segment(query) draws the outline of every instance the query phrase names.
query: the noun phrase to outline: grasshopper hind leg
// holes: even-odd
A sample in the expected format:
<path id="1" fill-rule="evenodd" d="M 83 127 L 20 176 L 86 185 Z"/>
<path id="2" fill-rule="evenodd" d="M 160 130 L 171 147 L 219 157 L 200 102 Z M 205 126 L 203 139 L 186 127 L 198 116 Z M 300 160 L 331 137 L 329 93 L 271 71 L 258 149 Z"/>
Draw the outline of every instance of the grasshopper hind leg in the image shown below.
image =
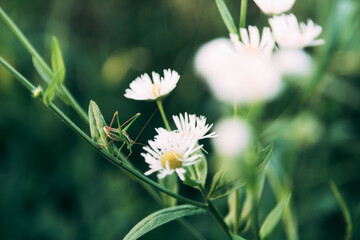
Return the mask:
<path id="1" fill-rule="evenodd" d="M 112 139 L 108 144 L 106 141 L 108 137 L 108 135 L 105 130 L 106 127 L 104 125 L 104 130 L 106 135 L 104 140 L 104 144 L 102 145 L 97 145 L 101 148 L 99 149 L 102 149 L 106 147 L 110 144 L 116 140 L 117 139 Z M 109 126 L 109 128 L 111 128 L 115 119 L 116 116 L 118 116 L 118 111 L 115 111 L 115 112 L 112 118 L 111 122 Z"/>

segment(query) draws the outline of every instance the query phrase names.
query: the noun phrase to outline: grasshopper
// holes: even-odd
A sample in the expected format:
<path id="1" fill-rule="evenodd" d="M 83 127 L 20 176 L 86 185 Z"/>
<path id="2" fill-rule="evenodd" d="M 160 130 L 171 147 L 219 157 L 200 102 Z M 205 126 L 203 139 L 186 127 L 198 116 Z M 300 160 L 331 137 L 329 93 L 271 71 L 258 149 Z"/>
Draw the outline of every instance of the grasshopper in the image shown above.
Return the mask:
<path id="1" fill-rule="evenodd" d="M 122 148 L 126 145 L 129 152 L 128 156 L 124 159 L 126 160 L 132 153 L 132 149 L 131 148 L 135 143 L 137 139 L 135 141 L 131 139 L 128 133 L 126 132 L 132 124 L 141 114 L 139 113 L 136 114 L 124 123 L 121 126 L 118 115 L 118 111 L 116 111 L 113 116 L 110 126 L 104 126 L 103 129 L 106 135 L 105 140 L 106 145 L 102 146 L 103 147 L 104 147 L 110 144 L 115 141 L 118 141 L 123 142 L 118 151 L 118 153 L 117 157 L 119 157 L 120 152 Z M 115 117 L 116 117 L 118 128 L 114 128 L 110 127 L 114 124 Z M 106 142 L 107 138 L 109 138 L 112 140 L 107 143 Z M 123 126 L 126 125 L 125 127 Z"/>

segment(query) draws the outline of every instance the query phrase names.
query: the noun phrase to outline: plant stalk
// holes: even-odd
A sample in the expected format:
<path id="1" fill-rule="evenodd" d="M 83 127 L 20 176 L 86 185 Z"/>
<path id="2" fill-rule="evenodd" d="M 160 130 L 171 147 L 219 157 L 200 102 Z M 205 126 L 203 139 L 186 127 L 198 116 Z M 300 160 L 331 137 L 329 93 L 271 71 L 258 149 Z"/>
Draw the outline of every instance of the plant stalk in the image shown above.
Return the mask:
<path id="1" fill-rule="evenodd" d="M 207 208 L 210 213 L 214 218 L 217 222 L 228 237 L 231 240 L 232 238 L 230 231 L 227 225 L 226 224 L 218 211 L 211 201 L 211 200 L 208 199 L 207 194 L 202 186 L 200 184 L 199 189 L 204 198 L 207 203 Z"/>
<path id="2" fill-rule="evenodd" d="M 254 233 L 255 240 L 260 240 L 259 229 L 260 229 L 259 225 L 258 216 L 258 201 L 256 191 L 256 189 L 252 189 L 252 223 L 253 235 Z"/>
<path id="3" fill-rule="evenodd" d="M 156 102 L 158 106 L 160 112 L 164 123 L 167 130 L 170 131 L 171 131 L 171 128 L 169 124 L 165 113 L 163 107 L 162 103 L 160 98 L 156 100 Z"/>
<path id="4" fill-rule="evenodd" d="M 238 224 L 238 190 L 234 191 L 235 196 L 234 197 L 234 217 L 233 230 L 234 234 L 237 234 Z"/>
<path id="5" fill-rule="evenodd" d="M 240 30 L 241 28 L 245 28 L 246 24 L 246 20 L 247 6 L 247 0 L 241 0 L 240 18 L 239 26 Z"/>

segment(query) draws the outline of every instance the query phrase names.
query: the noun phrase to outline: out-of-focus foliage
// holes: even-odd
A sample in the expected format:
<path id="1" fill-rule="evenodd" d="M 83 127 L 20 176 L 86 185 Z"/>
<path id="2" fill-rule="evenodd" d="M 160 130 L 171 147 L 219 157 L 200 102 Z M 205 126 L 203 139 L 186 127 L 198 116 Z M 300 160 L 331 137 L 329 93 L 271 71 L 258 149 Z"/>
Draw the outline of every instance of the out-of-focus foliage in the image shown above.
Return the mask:
<path id="1" fill-rule="evenodd" d="M 1 6 L 18 25 L 41 54 L 50 62 L 51 36 L 56 36 L 61 46 L 66 69 L 66 85 L 86 110 L 90 99 L 96 100 L 108 124 L 117 109 L 123 122 L 139 111 L 143 115 L 129 128 L 129 134 L 135 137 L 156 107 L 154 103 L 133 101 L 123 97 L 124 90 L 133 79 L 144 72 L 160 71 L 169 67 L 179 72 L 181 78 L 175 91 L 165 100 L 164 105 L 168 115 L 186 111 L 207 116 L 210 122 L 215 122 L 221 114 L 230 114 L 232 109 L 225 109 L 211 97 L 209 90 L 193 70 L 193 56 L 200 45 L 214 38 L 228 35 L 214 1 L 195 0 L 76 0 L 38 0 L 28 1 L 14 0 L 1 2 Z M 141 219 L 160 208 L 141 187 L 103 159 L 84 142 L 27 93 L 4 69 L 0 69 L 0 239 L 121 239 Z M 316 88 L 303 105 L 292 104 L 292 100 L 299 93 L 299 85 L 289 82 L 287 91 L 266 106 L 263 121 L 269 129 L 263 137 L 268 141 L 274 141 L 274 151 L 269 164 L 286 188 L 292 186 L 292 206 L 296 215 L 301 239 L 342 239 L 345 232 L 344 220 L 336 199 L 328 185 L 330 179 L 335 180 L 353 215 L 360 204 L 360 147 L 359 113 L 360 109 L 360 35 L 359 2 L 348 0 L 298 0 L 292 9 L 302 22 L 310 17 L 323 27 L 326 44 L 314 50 L 315 63 L 320 69 L 315 80 Z M 41 82 L 33 66 L 31 57 L 5 25 L 0 21 L 0 54 L 36 85 Z M 144 239 L 190 239 L 189 235 L 175 221 L 145 235 Z M 209 227 L 213 220 L 199 215 L 188 220 L 208 239 L 219 239 L 223 236 L 219 229 Z M 276 202 L 270 186 L 266 183 L 261 201 L 260 217 L 261 223 Z M 247 23 L 259 26 L 267 25 L 267 19 L 250 0 Z M 162 126 L 158 113 L 150 122 L 138 141 L 145 144 L 155 133 L 154 128 Z M 131 158 L 138 168 L 145 171 L 140 146 L 134 146 Z M 89 134 L 89 129 L 71 109 L 64 105 L 63 110 Z M 240 1 L 227 1 L 231 13 L 237 20 Z M 185 195 L 200 199 L 191 188 L 183 187 L 179 191 Z M 228 209 L 225 199 L 216 201 L 224 217 Z M 277 226 L 274 239 L 285 239 L 282 228 Z M 360 238 L 360 230 L 355 228 L 354 239 Z M 209 159 L 209 170 L 214 171 L 214 163 Z M 291 109 L 285 115 L 281 114 L 287 106 Z M 206 150 L 212 147 L 205 143 Z"/>

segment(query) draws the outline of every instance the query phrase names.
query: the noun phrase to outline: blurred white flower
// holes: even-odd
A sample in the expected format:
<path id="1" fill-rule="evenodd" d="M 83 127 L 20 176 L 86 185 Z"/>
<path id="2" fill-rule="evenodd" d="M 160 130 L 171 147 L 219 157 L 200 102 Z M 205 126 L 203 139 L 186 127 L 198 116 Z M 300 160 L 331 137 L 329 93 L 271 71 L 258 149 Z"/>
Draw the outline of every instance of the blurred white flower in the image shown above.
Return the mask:
<path id="1" fill-rule="evenodd" d="M 130 99 L 139 100 L 155 100 L 168 94 L 175 88 L 178 81 L 180 77 L 178 73 L 173 70 L 168 69 L 163 71 L 164 73 L 164 77 L 160 77 L 158 73 L 152 71 L 152 79 L 146 73 L 137 78 L 132 82 L 130 84 L 130 88 L 125 90 L 125 97 Z"/>
<path id="2" fill-rule="evenodd" d="M 265 13 L 267 14 L 271 14 L 276 15 L 287 11 L 291 9 L 295 1 L 296 0 L 254 0 L 254 1 L 259 8 Z"/>
<path id="3" fill-rule="evenodd" d="M 286 75 L 294 75 L 305 76 L 309 74 L 311 70 L 312 63 L 312 59 L 311 58 L 307 53 L 300 49 L 280 49 L 280 50 L 274 53 L 272 57 L 275 66 L 281 74 Z"/>
<path id="4" fill-rule="evenodd" d="M 295 15 L 291 14 L 287 15 L 284 14 L 280 16 L 275 16 L 269 19 L 269 23 L 272 29 L 274 39 L 281 48 L 295 48 L 299 49 L 304 48 L 310 46 L 315 46 L 319 45 L 324 44 L 324 39 L 315 39 L 321 34 L 322 30 L 321 26 L 314 24 L 312 20 L 308 20 L 306 25 L 303 21 L 299 24 Z"/>
<path id="5" fill-rule="evenodd" d="M 213 132 L 209 134 L 207 134 L 210 129 L 212 128 L 213 124 L 209 125 L 210 124 L 206 124 L 206 118 L 203 116 L 198 117 L 194 114 L 189 114 L 185 112 L 185 115 L 179 114 L 179 116 L 173 116 L 173 119 L 180 134 L 183 136 L 191 135 L 192 136 L 198 140 L 206 138 L 212 138 L 217 136 L 215 132 Z"/>
<path id="6" fill-rule="evenodd" d="M 260 43 L 260 34 L 258 28 L 254 26 L 248 26 L 248 32 L 246 28 L 241 28 L 240 31 L 241 41 L 239 40 L 239 36 L 236 34 L 230 33 L 230 37 L 236 51 L 240 54 L 256 54 L 261 55 L 270 56 L 274 47 L 275 43 L 271 33 L 270 28 L 266 27 L 263 29 L 261 41 Z"/>
<path id="7" fill-rule="evenodd" d="M 184 174 L 186 171 L 183 167 L 195 164 L 201 160 L 201 154 L 193 154 L 203 146 L 197 144 L 197 139 L 190 135 L 186 136 L 182 136 L 178 131 L 174 131 L 170 132 L 162 128 L 156 129 L 159 135 L 155 136 L 155 141 L 149 141 L 149 146 L 143 147 L 146 152 L 141 154 L 145 159 L 146 163 L 148 163 L 150 168 L 145 174 L 146 176 L 155 172 L 159 172 L 157 176 L 160 179 L 164 178 L 165 176 L 170 175 L 176 172 L 180 179 L 184 181 Z"/>
<path id="8" fill-rule="evenodd" d="M 281 77 L 269 59 L 252 54 L 238 54 L 229 40 L 225 39 L 216 39 L 202 46 L 195 56 L 195 67 L 197 72 L 205 79 L 213 93 L 219 100 L 232 104 L 235 102 L 245 104 L 267 100 L 277 95 L 281 88 Z"/>
<path id="9" fill-rule="evenodd" d="M 241 119 L 228 118 L 222 120 L 218 123 L 215 126 L 216 131 L 219 135 L 219 137 L 213 139 L 212 142 L 214 147 L 218 154 L 222 156 L 229 157 L 235 157 L 241 154 L 250 144 L 252 135 L 249 125 Z"/>

